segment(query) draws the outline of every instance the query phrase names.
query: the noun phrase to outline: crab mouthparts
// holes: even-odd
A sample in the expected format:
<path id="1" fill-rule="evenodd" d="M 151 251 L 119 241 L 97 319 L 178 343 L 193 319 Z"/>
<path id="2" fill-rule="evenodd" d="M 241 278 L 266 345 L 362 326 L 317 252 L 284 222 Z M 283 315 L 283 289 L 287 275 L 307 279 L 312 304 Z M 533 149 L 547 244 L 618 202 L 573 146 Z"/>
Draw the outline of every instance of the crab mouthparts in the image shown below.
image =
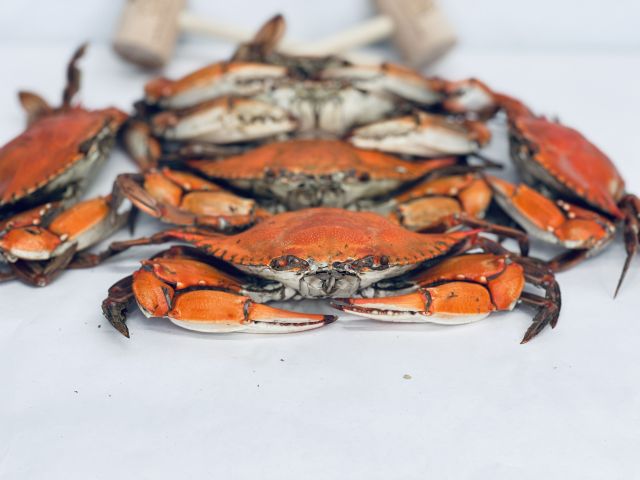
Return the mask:
<path id="1" fill-rule="evenodd" d="M 360 281 L 356 275 L 350 273 L 338 272 L 334 270 L 325 270 L 316 272 L 303 276 L 300 281 L 300 292 L 304 297 L 332 298 L 346 296 L 354 296 L 359 289 Z"/>

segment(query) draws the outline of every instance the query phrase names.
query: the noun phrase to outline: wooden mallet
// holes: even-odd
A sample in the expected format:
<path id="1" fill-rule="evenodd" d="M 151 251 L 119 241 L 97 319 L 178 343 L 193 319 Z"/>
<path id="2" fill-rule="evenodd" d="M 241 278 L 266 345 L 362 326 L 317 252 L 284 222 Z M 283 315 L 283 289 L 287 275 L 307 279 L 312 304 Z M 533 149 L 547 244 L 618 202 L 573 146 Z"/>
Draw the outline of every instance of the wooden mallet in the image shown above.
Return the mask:
<path id="1" fill-rule="evenodd" d="M 307 50 L 315 54 L 340 53 L 391 38 L 405 61 L 414 67 L 423 67 L 432 62 L 448 51 L 457 41 L 455 32 L 436 0 L 373 0 L 381 14 L 356 26 L 300 48 L 300 52 Z"/>
<path id="2" fill-rule="evenodd" d="M 304 44 L 284 41 L 279 44 L 278 50 L 284 53 L 319 55 L 337 53 L 348 54 L 350 50 L 384 39 L 392 35 L 404 58 L 414 66 L 421 66 L 438 57 L 456 41 L 452 29 L 433 0 L 376 0 L 382 15 L 353 28 L 312 44 Z M 246 42 L 253 37 L 253 32 L 209 19 L 204 19 L 197 15 L 185 11 L 186 0 L 126 0 L 113 45 L 117 53 L 127 60 L 147 68 L 156 68 L 162 66 L 170 59 L 179 35 L 183 33 L 201 34 L 238 43 Z"/>

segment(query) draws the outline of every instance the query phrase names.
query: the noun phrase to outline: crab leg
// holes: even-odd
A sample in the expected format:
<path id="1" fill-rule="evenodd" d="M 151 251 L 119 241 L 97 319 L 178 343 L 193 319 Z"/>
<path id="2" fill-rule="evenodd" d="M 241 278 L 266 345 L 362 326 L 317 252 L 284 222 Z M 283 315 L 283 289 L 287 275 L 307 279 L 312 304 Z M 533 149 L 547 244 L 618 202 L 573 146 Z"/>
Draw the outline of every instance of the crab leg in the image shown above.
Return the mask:
<path id="1" fill-rule="evenodd" d="M 17 276 L 15 272 L 11 270 L 7 270 L 9 271 L 0 271 L 0 283 L 3 282 L 15 279 Z"/>
<path id="2" fill-rule="evenodd" d="M 623 268 L 614 293 L 614 298 L 616 297 L 626 276 L 627 272 L 632 260 L 635 256 L 640 242 L 640 199 L 634 195 L 626 195 L 621 202 L 621 209 L 624 215 L 624 224 L 623 234 L 625 245 L 625 249 L 627 254 Z"/>
<path id="3" fill-rule="evenodd" d="M 482 320 L 495 311 L 512 310 L 519 301 L 539 308 L 531 326 L 522 338 L 522 343 L 528 342 L 547 325 L 556 326 L 560 307 L 559 289 L 552 275 L 536 268 L 529 262 L 507 262 L 507 257 L 490 254 L 469 254 L 449 258 L 414 279 L 418 290 L 406 294 L 379 298 L 345 299 L 332 304 L 335 308 L 362 316 L 383 321 L 421 323 L 433 323 L 449 325 L 464 324 Z M 545 298 L 529 293 L 523 296 L 525 281 L 545 289 L 547 293 Z"/>
<path id="4" fill-rule="evenodd" d="M 77 244 L 72 244 L 64 252 L 47 262 L 29 261 L 19 260 L 10 265 L 14 273 L 14 277 L 19 279 L 30 285 L 42 287 L 49 285 L 60 273 L 70 266 L 77 251 Z"/>

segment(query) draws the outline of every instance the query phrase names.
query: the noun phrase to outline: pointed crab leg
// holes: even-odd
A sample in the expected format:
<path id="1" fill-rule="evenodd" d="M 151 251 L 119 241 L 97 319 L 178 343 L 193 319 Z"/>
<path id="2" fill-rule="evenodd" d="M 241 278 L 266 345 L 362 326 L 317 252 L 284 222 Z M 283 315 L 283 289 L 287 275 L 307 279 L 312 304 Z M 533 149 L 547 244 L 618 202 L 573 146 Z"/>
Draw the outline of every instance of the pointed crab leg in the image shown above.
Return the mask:
<path id="1" fill-rule="evenodd" d="M 77 244 L 71 244 L 70 247 L 49 261 L 39 262 L 41 261 L 29 261 L 19 260 L 10 264 L 15 277 L 32 286 L 44 287 L 50 284 L 63 271 L 71 264 L 77 251 Z"/>
<path id="2" fill-rule="evenodd" d="M 635 256 L 640 242 L 640 199 L 634 195 L 626 195 L 621 202 L 621 209 L 624 215 L 623 234 L 627 256 L 614 293 L 614 298 L 616 297 L 626 276 L 627 272 L 632 260 Z"/>
<path id="3" fill-rule="evenodd" d="M 63 92 L 62 101 L 62 108 L 71 108 L 73 100 L 80 88 L 81 73 L 77 65 L 77 63 L 85 54 L 88 44 L 84 43 L 75 51 L 67 67 L 67 83 Z"/>
<path id="4" fill-rule="evenodd" d="M 18 94 L 20 102 L 27 115 L 27 126 L 31 126 L 36 121 L 44 116 L 52 114 L 54 110 L 47 101 L 38 94 L 28 91 L 19 91 Z"/>
<path id="5" fill-rule="evenodd" d="M 522 264 L 508 261 L 506 256 L 490 254 L 468 254 L 448 258 L 434 267 L 418 275 L 414 280 L 418 290 L 405 294 L 379 298 L 361 299 L 345 299 L 332 303 L 335 308 L 369 318 L 384 321 L 396 322 L 433 323 L 451 325 L 470 323 L 484 319 L 492 312 L 512 310 L 519 301 L 537 307 L 538 311 L 531 326 L 523 338 L 522 343 L 528 342 L 547 325 L 556 326 L 560 308 L 560 293 L 553 276 L 525 259 Z M 544 288 L 547 294 L 543 297 L 523 291 L 526 282 Z"/>
<path id="6" fill-rule="evenodd" d="M 173 255 L 170 250 L 166 258 L 159 257 L 143 262 L 143 267 L 132 275 L 121 280 L 112 286 L 102 306 L 104 315 L 115 328 L 125 336 L 129 338 L 129 331 L 126 325 L 126 311 L 128 305 L 134 298 L 143 314 L 150 318 L 166 318 L 178 326 L 191 330 L 214 333 L 240 332 L 255 333 L 289 333 L 314 329 L 335 321 L 336 316 L 300 313 L 275 308 L 257 303 L 249 297 L 241 294 L 243 287 L 236 279 L 207 264 L 188 258 Z"/>

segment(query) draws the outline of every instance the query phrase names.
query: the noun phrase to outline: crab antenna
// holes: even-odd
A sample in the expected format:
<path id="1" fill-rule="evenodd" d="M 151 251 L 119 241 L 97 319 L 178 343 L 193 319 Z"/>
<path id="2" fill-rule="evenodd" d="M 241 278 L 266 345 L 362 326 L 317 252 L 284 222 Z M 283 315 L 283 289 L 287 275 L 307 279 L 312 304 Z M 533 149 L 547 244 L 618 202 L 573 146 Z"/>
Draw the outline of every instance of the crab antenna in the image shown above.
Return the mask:
<path id="1" fill-rule="evenodd" d="M 74 97 L 79 90 L 80 86 L 81 72 L 77 66 L 77 62 L 85 53 L 88 43 L 81 44 L 74 53 L 68 65 L 66 74 L 67 76 L 67 82 L 63 92 L 62 103 L 62 108 L 69 108 Z"/>

